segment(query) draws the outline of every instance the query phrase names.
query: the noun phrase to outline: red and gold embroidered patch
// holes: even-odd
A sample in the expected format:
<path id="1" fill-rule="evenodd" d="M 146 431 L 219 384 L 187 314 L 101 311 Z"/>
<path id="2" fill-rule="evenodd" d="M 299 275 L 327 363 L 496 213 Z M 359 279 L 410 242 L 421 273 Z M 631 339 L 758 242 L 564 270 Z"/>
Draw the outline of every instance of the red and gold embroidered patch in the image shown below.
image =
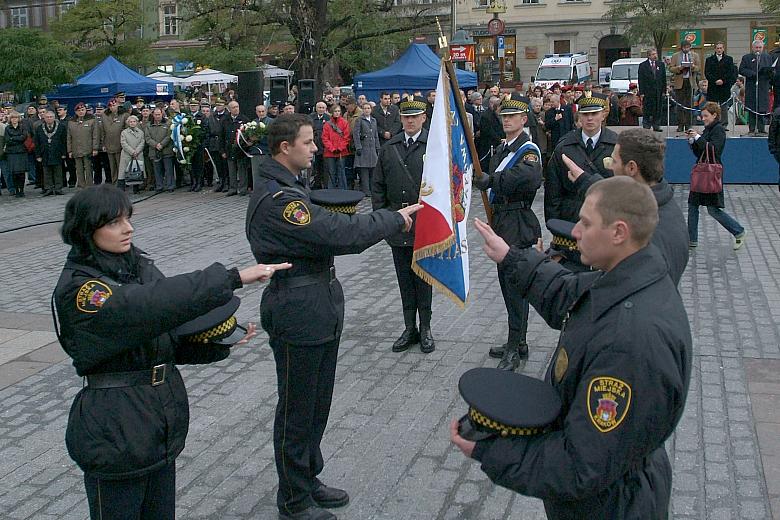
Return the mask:
<path id="1" fill-rule="evenodd" d="M 91 280 L 84 283 L 80 288 L 76 296 L 76 306 L 79 311 L 86 313 L 97 313 L 113 293 L 107 285 L 100 281 L 96 280 Z"/>
<path id="2" fill-rule="evenodd" d="M 539 157 L 533 152 L 527 152 L 522 156 L 522 160 L 524 161 L 539 162 Z"/>
<path id="3" fill-rule="evenodd" d="M 600 376 L 592 379 L 588 388 L 587 399 L 588 413 L 593 424 L 601 433 L 606 433 L 618 427 L 626 417 L 631 404 L 632 392 L 630 385 L 619 379 L 606 376 Z"/>
<path id="4" fill-rule="evenodd" d="M 287 204 L 283 211 L 283 218 L 288 222 L 295 225 L 304 226 L 308 225 L 311 221 L 311 217 L 309 209 L 303 201 L 297 200 L 298 201 L 293 201 Z"/>

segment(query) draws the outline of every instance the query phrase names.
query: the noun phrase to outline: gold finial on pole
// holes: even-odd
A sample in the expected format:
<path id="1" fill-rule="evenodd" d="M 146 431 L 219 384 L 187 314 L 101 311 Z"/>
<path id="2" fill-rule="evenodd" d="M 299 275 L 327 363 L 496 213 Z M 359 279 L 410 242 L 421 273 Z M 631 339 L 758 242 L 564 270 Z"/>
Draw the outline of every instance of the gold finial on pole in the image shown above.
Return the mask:
<path id="1" fill-rule="evenodd" d="M 437 15 L 435 19 L 439 34 L 438 43 L 438 45 L 440 49 L 444 49 L 448 47 L 448 44 L 447 39 L 442 30 L 439 20 Z"/>

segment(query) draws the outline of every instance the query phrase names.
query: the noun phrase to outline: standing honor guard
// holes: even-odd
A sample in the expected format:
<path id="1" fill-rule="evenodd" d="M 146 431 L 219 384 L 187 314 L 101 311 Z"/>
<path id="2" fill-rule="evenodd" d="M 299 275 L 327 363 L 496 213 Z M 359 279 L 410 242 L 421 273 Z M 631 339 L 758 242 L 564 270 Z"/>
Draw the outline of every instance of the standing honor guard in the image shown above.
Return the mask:
<path id="1" fill-rule="evenodd" d="M 508 243 L 519 248 L 528 248 L 534 245 L 542 235 L 540 225 L 532 209 L 533 200 L 542 183 L 541 152 L 524 131 L 524 126 L 527 120 L 530 100 L 514 92 L 510 99 L 503 100 L 500 111 L 506 141 L 490 161 L 489 174 L 474 180 L 475 185 L 482 190 L 489 190 L 489 198 L 493 213 L 492 229 Z M 528 346 L 526 338 L 529 310 L 529 303 L 517 293 L 510 290 L 504 269 L 498 264 L 498 277 L 508 316 L 508 340 L 503 346 L 490 348 L 489 356 L 502 359 L 498 367 L 505 370 L 514 370 L 518 368 L 521 360 L 528 357 Z"/>
<path id="2" fill-rule="evenodd" d="M 400 115 L 403 131 L 391 138 L 381 149 L 372 184 L 372 205 L 374 210 L 385 208 L 393 210 L 398 210 L 414 204 L 418 201 L 428 134 L 428 130 L 424 128 L 426 103 L 421 96 L 400 103 Z M 405 330 L 392 346 L 392 352 L 402 352 L 419 342 L 422 353 L 429 353 L 436 349 L 430 326 L 431 319 L 432 287 L 411 270 L 414 241 L 414 227 L 404 232 L 397 233 L 386 239 L 391 248 L 401 296 Z M 419 315 L 419 331 L 416 323 Z"/>

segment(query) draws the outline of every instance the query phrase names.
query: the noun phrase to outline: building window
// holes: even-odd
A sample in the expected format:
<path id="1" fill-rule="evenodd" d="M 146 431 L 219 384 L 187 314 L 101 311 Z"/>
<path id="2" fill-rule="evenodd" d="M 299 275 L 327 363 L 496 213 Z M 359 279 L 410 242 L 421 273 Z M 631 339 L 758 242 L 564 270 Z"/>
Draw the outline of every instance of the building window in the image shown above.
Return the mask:
<path id="1" fill-rule="evenodd" d="M 28 7 L 20 7 L 18 8 L 11 8 L 11 26 L 17 28 L 24 27 L 28 27 L 29 23 L 28 18 Z"/>
<path id="2" fill-rule="evenodd" d="M 555 54 L 570 53 L 570 40 L 553 40 L 553 51 Z"/>
<path id="3" fill-rule="evenodd" d="M 489 6 L 490 2 L 490 0 L 475 0 L 475 6 L 478 8 L 483 7 L 485 8 Z"/>
<path id="4" fill-rule="evenodd" d="M 164 36 L 173 36 L 178 35 L 178 27 L 177 8 L 176 4 L 161 5 L 162 17 L 162 27 L 160 33 Z"/>
<path id="5" fill-rule="evenodd" d="M 71 1 L 69 2 L 64 2 L 60 4 L 59 5 L 59 14 L 60 20 L 75 4 L 75 2 Z"/>
<path id="6" fill-rule="evenodd" d="M 522 4 L 539 4 L 539 0 L 522 0 Z"/>

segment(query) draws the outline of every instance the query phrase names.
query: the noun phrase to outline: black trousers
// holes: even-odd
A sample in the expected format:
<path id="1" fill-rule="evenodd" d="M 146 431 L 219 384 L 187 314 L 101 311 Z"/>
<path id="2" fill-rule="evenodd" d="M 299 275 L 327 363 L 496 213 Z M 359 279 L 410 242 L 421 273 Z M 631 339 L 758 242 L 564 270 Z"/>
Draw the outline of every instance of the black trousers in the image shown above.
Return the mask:
<path id="1" fill-rule="evenodd" d="M 340 338 L 319 345 L 309 346 L 292 345 L 272 336 L 269 341 L 273 352 L 277 371 L 278 399 L 274 422 L 274 451 L 279 483 L 277 495 L 277 505 L 280 511 L 290 514 L 301 511 L 315 504 L 311 495 L 324 465 L 320 444 L 327 424 L 332 398 Z"/>
<path id="2" fill-rule="evenodd" d="M 175 462 L 156 471 L 135 479 L 115 480 L 104 480 L 85 473 L 84 477 L 90 512 L 90 519 L 95 520 L 173 520 L 175 516 Z"/>
<path id="3" fill-rule="evenodd" d="M 498 277 L 508 316 L 508 342 L 511 346 L 526 342 L 527 330 L 529 311 L 529 305 L 528 301 L 520 296 L 517 290 L 512 288 L 506 278 L 506 272 L 498 263 Z"/>
<path id="4" fill-rule="evenodd" d="M 748 121 L 749 131 L 765 132 L 765 120 L 764 116 L 757 115 L 752 112 L 748 112 Z"/>
<path id="5" fill-rule="evenodd" d="M 216 168 L 219 179 L 218 181 L 220 185 L 225 189 L 227 189 L 229 185 L 228 176 L 228 168 L 226 159 L 222 157 L 221 152 L 215 151 L 210 150 L 210 154 Z"/>
<path id="6" fill-rule="evenodd" d="M 93 176 L 94 184 L 100 184 L 104 182 L 110 182 L 111 180 L 110 167 L 107 152 L 100 151 L 97 155 L 93 157 Z"/>
<path id="7" fill-rule="evenodd" d="M 432 298 L 432 286 L 427 283 L 414 273 L 411 267 L 413 252 L 413 247 L 391 247 L 402 303 L 405 327 L 415 327 L 418 314 L 421 326 L 430 327 Z"/>
<path id="8" fill-rule="evenodd" d="M 201 187 L 203 186 L 204 170 L 204 149 L 199 147 L 193 155 L 190 168 L 191 168 L 192 185 Z"/>
<path id="9" fill-rule="evenodd" d="M 675 89 L 675 95 L 677 102 L 686 107 L 692 107 L 692 90 L 691 83 L 689 78 L 684 78 L 683 80 L 682 89 Z M 677 105 L 677 128 L 691 129 L 692 124 L 692 112 Z"/>

